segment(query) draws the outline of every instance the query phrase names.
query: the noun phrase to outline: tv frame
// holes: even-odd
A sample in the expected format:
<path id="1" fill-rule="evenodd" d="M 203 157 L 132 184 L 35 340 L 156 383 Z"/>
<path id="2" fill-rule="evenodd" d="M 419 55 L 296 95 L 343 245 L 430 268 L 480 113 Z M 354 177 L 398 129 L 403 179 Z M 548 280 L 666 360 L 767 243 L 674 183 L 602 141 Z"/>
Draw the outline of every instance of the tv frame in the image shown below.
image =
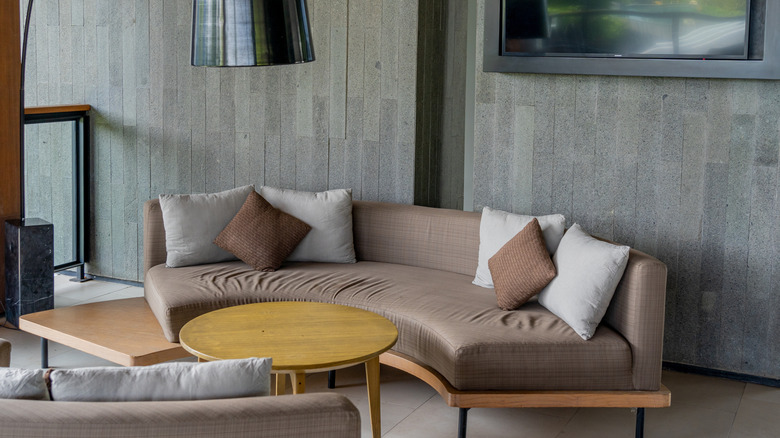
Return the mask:
<path id="1" fill-rule="evenodd" d="M 483 47 L 483 72 L 604 75 L 666 77 L 730 78 L 735 79 L 780 79 L 780 1 L 770 0 L 765 2 L 763 50 L 762 59 L 692 59 L 654 58 L 650 59 L 610 57 L 606 58 L 557 56 L 500 56 L 501 0 L 485 0 Z"/>
<path id="2" fill-rule="evenodd" d="M 703 54 L 696 55 L 692 54 L 641 54 L 637 53 L 621 54 L 602 52 L 585 52 L 581 53 L 571 52 L 552 52 L 536 54 L 532 52 L 513 52 L 506 49 L 506 14 L 504 14 L 506 7 L 502 8 L 501 20 L 500 47 L 501 56 L 539 57 L 543 56 L 552 57 L 586 57 L 609 58 L 648 59 L 701 59 L 705 58 L 714 59 L 730 59 L 744 60 L 749 59 L 750 25 L 751 0 L 745 0 L 744 17 L 745 26 L 742 38 L 743 42 L 743 49 L 741 54 L 735 55 L 714 55 L 710 56 Z M 502 0 L 504 4 L 508 0 Z"/>

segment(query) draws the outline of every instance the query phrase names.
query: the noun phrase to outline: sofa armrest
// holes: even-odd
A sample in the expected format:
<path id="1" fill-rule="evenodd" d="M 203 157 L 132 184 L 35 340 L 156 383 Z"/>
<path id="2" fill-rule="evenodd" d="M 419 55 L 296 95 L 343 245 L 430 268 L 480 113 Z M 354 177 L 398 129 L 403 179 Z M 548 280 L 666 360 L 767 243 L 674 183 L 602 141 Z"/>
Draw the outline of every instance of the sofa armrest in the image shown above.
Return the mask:
<path id="1" fill-rule="evenodd" d="M 154 266 L 165 263 L 167 258 L 166 237 L 160 204 L 158 199 L 152 199 L 144 203 L 143 212 L 143 217 L 144 221 L 143 225 L 144 267 L 144 276 L 149 269 Z"/>
<path id="2" fill-rule="evenodd" d="M 665 264 L 653 257 L 642 252 L 632 249 L 625 272 L 618 286 L 603 321 L 624 336 L 631 346 L 633 357 L 633 382 L 635 390 L 656 390 L 660 389 L 662 359 L 667 269 Z"/>
<path id="3" fill-rule="evenodd" d="M 4 339 L 0 339 L 0 367 L 10 367 L 11 343 Z"/>
<path id="4" fill-rule="evenodd" d="M 0 437 L 59 437 L 64 438 L 145 436 L 203 438 L 216 436 L 229 438 L 250 437 L 280 438 L 285 437 L 360 438 L 360 416 L 356 407 L 344 395 L 325 393 L 196 401 L 144 402 L 70 402 L 15 400 L 0 400 Z"/>

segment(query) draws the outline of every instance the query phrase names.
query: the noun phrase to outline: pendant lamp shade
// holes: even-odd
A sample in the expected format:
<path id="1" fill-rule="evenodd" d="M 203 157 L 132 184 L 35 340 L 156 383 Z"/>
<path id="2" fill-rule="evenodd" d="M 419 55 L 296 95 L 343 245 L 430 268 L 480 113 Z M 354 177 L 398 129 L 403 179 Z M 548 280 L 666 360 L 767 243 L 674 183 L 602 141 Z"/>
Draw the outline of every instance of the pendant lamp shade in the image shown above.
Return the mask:
<path id="1" fill-rule="evenodd" d="M 257 66 L 294 64 L 314 61 L 314 53 L 306 4 L 306 0 L 193 0 L 191 59 L 192 66 Z"/>

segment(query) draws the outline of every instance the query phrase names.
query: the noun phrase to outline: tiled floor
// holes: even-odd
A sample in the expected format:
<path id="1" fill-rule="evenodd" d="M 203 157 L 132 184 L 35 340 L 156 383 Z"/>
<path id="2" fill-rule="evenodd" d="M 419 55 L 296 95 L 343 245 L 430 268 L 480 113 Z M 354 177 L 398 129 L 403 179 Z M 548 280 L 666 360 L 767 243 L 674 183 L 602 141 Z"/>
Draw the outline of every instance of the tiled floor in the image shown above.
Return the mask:
<path id="1" fill-rule="evenodd" d="M 672 392 L 672 407 L 665 409 L 647 409 L 645 437 L 654 438 L 720 438 L 776 438 L 780 437 L 780 389 L 722 379 L 666 371 L 662 381 Z M 494 437 L 563 438 L 574 437 L 634 437 L 634 414 L 628 409 L 563 409 L 471 409 L 468 421 L 468 435 L 473 438 Z M 453 438 L 457 435 L 458 409 L 446 406 L 441 397 L 425 384 L 413 377 L 391 368 L 382 367 L 382 430 L 385 437 Z M 142 288 L 117 283 L 93 281 L 80 284 L 67 281 L 70 277 L 58 274 L 55 279 L 55 305 L 59 307 L 106 300 L 143 296 Z M 360 409 L 363 419 L 363 437 L 370 436 L 367 399 L 363 370 L 360 366 L 338 371 L 336 391 L 347 395 Z M 30 368 L 39 367 L 39 339 L 28 334 L 0 327 L 0 336 L 13 342 L 12 366 Z M 113 365 L 106 361 L 52 342 L 50 346 L 50 367 L 68 367 Z M 307 392 L 327 391 L 325 373 L 307 377 Z"/>

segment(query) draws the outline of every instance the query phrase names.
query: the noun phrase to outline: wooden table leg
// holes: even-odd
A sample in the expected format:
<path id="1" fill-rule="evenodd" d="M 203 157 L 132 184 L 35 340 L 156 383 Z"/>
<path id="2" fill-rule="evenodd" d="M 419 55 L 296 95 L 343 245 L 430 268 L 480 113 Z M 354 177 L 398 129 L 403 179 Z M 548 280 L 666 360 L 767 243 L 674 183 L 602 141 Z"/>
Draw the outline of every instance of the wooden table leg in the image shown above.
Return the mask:
<path id="1" fill-rule="evenodd" d="M 305 373 L 301 372 L 298 372 L 290 374 L 292 383 L 293 390 L 293 394 L 301 394 L 305 393 Z"/>
<path id="2" fill-rule="evenodd" d="M 378 356 L 371 359 L 366 362 L 366 375 L 371 425 L 372 429 L 372 436 L 375 438 L 381 438 L 381 419 L 380 396 L 380 364 Z"/>
<path id="3" fill-rule="evenodd" d="M 284 395 L 285 393 L 286 378 L 286 374 L 282 373 L 276 373 L 275 376 L 275 391 L 276 395 Z"/>

